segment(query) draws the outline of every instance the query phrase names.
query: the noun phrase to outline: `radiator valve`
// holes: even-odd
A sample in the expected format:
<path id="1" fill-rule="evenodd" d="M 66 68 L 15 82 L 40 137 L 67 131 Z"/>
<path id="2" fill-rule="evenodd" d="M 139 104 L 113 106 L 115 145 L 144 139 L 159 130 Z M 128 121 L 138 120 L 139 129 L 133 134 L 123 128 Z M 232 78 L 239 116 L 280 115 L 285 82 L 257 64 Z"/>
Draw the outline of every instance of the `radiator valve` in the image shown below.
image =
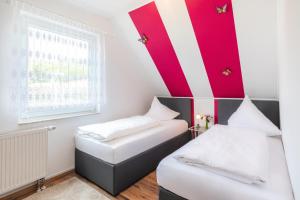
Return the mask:
<path id="1" fill-rule="evenodd" d="M 46 189 L 45 182 L 45 178 L 41 178 L 43 179 L 39 179 L 37 182 L 37 192 L 41 192 Z"/>

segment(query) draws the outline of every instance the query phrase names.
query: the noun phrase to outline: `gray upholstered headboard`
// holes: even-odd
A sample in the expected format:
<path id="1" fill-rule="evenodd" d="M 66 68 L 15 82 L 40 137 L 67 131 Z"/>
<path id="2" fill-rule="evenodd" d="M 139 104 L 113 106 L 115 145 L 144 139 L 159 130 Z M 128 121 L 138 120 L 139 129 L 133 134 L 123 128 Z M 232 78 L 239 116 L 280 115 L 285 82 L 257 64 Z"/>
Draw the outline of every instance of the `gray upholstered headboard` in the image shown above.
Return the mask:
<path id="1" fill-rule="evenodd" d="M 159 101 L 171 109 L 180 113 L 180 115 L 176 118 L 179 119 L 183 119 L 187 121 L 190 127 L 192 123 L 192 106 L 193 102 L 192 99 L 188 98 L 174 98 L 162 97 L 158 97 Z"/>
<path id="2" fill-rule="evenodd" d="M 279 102 L 275 100 L 253 100 L 252 102 L 256 105 L 259 110 L 269 119 L 277 126 L 280 128 L 280 121 L 279 106 Z M 220 124 L 227 125 L 229 117 L 233 114 L 232 113 L 236 111 L 240 105 L 242 101 L 242 100 L 225 99 L 216 100 L 218 101 L 218 123 Z"/>

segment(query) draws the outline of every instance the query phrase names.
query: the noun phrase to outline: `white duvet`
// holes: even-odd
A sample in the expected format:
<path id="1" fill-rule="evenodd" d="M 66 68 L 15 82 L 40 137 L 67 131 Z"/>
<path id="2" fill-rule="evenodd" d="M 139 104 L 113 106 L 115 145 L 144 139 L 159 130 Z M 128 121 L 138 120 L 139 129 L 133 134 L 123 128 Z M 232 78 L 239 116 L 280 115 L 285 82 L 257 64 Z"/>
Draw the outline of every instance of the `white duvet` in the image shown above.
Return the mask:
<path id="1" fill-rule="evenodd" d="M 209 171 L 244 183 L 253 184 L 259 184 L 265 182 L 268 177 L 268 166 L 269 156 L 267 139 L 265 135 L 257 131 L 253 130 L 232 127 L 219 125 L 216 125 L 203 134 L 196 138 L 189 146 L 189 148 L 185 148 L 182 153 L 174 157 L 179 161 L 179 162 L 201 168 Z"/>
<path id="2" fill-rule="evenodd" d="M 158 126 L 159 126 L 159 121 L 156 120 L 146 116 L 134 116 L 132 117 L 126 118 L 108 122 L 84 126 L 78 128 L 78 134 L 89 137 L 101 141 L 108 141 L 125 136 L 139 132 L 144 130 Z"/>

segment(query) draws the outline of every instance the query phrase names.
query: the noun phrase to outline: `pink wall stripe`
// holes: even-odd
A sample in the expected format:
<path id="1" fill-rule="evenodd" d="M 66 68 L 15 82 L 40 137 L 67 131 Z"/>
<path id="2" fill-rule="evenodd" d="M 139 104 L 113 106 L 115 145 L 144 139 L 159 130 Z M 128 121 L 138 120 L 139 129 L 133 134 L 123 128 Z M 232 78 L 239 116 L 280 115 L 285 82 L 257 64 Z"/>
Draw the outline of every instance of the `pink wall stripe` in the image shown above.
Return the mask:
<path id="1" fill-rule="evenodd" d="M 195 98 L 192 98 L 191 101 L 191 126 L 194 126 L 195 124 L 195 109 L 194 102 L 195 104 L 194 99 Z"/>
<path id="2" fill-rule="evenodd" d="M 225 98 L 244 97 L 244 91 L 237 41 L 234 20 L 231 0 L 185 0 L 190 17 L 198 43 L 209 80 L 213 91 L 214 97 Z M 227 3 L 227 13 L 218 14 L 216 7 L 223 7 Z M 221 74 L 225 68 L 230 68 L 233 73 L 227 77 Z"/>
<path id="3" fill-rule="evenodd" d="M 146 47 L 168 89 L 172 96 L 185 97 L 192 97 L 192 93 L 186 79 L 169 37 L 165 27 L 159 13 L 157 8 L 155 2 L 152 2 L 142 7 L 130 12 L 129 14 L 135 25 L 140 35 L 144 34 L 148 37 L 149 41 L 147 42 Z"/>
<path id="4" fill-rule="evenodd" d="M 218 101 L 216 98 L 214 101 L 214 123 L 217 124 L 218 124 Z"/>

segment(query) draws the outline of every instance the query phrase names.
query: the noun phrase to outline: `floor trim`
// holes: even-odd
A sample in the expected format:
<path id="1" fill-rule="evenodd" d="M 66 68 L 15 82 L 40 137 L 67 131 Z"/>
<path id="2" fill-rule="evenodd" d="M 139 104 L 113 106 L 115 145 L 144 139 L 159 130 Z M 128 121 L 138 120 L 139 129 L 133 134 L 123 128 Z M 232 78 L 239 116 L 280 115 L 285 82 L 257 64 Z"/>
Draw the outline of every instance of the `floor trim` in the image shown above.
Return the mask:
<path id="1" fill-rule="evenodd" d="M 31 184 L 33 185 L 25 186 L 24 188 L 17 190 L 17 191 L 0 198 L 0 200 L 20 200 L 25 198 L 33 194 L 37 191 L 37 184 Z M 73 169 L 68 171 L 67 171 L 53 177 L 46 180 L 45 182 L 45 186 L 48 187 L 55 185 L 56 182 L 60 180 L 69 176 L 74 176 L 75 174 L 75 170 Z"/>

